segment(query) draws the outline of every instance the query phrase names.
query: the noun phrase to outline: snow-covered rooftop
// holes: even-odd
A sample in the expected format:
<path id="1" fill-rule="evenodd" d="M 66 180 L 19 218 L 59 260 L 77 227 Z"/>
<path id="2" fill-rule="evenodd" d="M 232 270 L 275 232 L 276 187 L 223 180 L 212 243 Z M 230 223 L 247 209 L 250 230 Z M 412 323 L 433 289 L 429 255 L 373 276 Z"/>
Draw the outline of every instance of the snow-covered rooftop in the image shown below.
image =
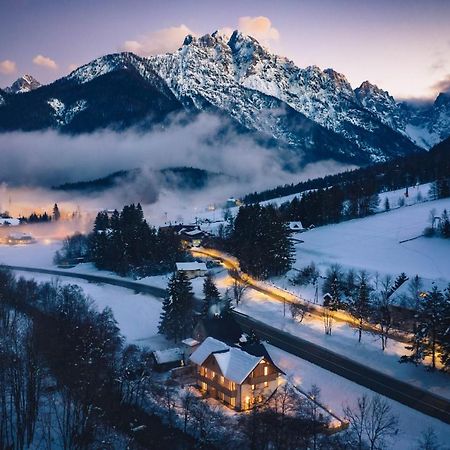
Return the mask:
<path id="1" fill-rule="evenodd" d="M 15 218 L 0 218 L 0 226 L 16 226 L 20 225 L 20 220 Z"/>
<path id="2" fill-rule="evenodd" d="M 169 348 L 171 349 L 162 350 L 158 350 L 153 352 L 156 362 L 159 364 L 174 362 L 183 360 L 183 356 L 184 354 L 182 349 L 178 348 Z"/>
<path id="3" fill-rule="evenodd" d="M 8 239 L 15 240 L 33 240 L 33 239 L 32 235 L 25 233 L 12 233 L 8 235 Z"/>
<path id="4" fill-rule="evenodd" d="M 231 347 L 227 352 L 214 353 L 214 357 L 218 364 L 224 377 L 239 384 L 243 382 L 252 371 L 263 359 L 263 357 L 254 356 L 235 347 Z"/>
<path id="5" fill-rule="evenodd" d="M 208 337 L 191 356 L 190 360 L 201 366 L 212 353 L 217 362 L 224 377 L 239 384 L 243 382 L 255 367 L 263 360 L 263 356 L 254 356 L 242 350 L 235 347 L 231 347 L 222 342 L 210 337 Z"/>
<path id="6" fill-rule="evenodd" d="M 292 222 L 288 222 L 288 226 L 291 231 L 297 231 L 302 230 L 304 229 L 302 224 L 301 221 L 290 221 Z"/>
<path id="7" fill-rule="evenodd" d="M 202 263 L 194 261 L 195 262 L 178 262 L 176 263 L 176 267 L 177 271 L 194 271 L 198 270 L 203 271 L 207 271 L 206 263 Z"/>
<path id="8" fill-rule="evenodd" d="M 219 351 L 227 351 L 230 347 L 226 344 L 218 340 L 211 337 L 207 337 L 199 347 L 193 353 L 190 358 L 195 364 L 202 365 L 207 358 L 212 353 Z"/>
<path id="9" fill-rule="evenodd" d="M 192 338 L 188 338 L 183 340 L 182 339 L 182 343 L 189 347 L 192 347 L 199 344 L 199 341 L 196 340 Z"/>
<path id="10" fill-rule="evenodd" d="M 183 231 L 183 233 L 189 236 L 195 236 L 204 234 L 204 231 L 196 229 L 197 230 L 187 231 Z"/>

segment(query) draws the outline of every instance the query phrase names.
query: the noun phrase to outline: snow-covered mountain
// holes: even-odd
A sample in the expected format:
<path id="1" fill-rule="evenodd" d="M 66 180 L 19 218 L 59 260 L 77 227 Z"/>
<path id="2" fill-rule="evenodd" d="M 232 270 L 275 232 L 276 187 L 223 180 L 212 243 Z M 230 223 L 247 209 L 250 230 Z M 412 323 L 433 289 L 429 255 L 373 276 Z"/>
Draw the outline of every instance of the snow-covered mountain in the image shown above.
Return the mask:
<path id="1" fill-rule="evenodd" d="M 0 129 L 39 129 L 45 127 L 53 127 L 73 132 L 89 131 L 106 126 L 129 126 L 150 116 L 160 122 L 168 113 L 183 110 L 189 114 L 206 111 L 226 117 L 240 130 L 267 137 L 274 145 L 300 152 L 310 160 L 329 158 L 360 164 L 381 160 L 417 151 L 419 146 L 426 148 L 450 134 L 449 94 L 441 94 L 433 106 L 417 108 L 397 101 L 385 91 L 367 81 L 354 90 L 345 77 L 331 69 L 322 70 L 315 66 L 300 68 L 288 59 L 271 53 L 251 37 L 235 31 L 229 39 L 217 32 L 200 37 L 187 36 L 179 50 L 172 53 L 144 58 L 128 53 L 108 55 L 97 59 L 50 85 L 20 96 L 3 94 L 4 104 L 0 108 Z M 108 88 L 121 91 L 123 96 L 108 92 Z M 37 110 L 45 116 L 37 118 Z"/>
<path id="2" fill-rule="evenodd" d="M 381 89 L 366 80 L 359 88 L 355 89 L 355 94 L 362 105 L 368 110 L 375 115 L 384 123 L 407 136 L 412 141 L 420 147 L 427 149 L 447 138 L 450 134 L 450 93 L 440 93 L 433 103 L 417 105 L 413 103 L 403 102 L 397 102 L 388 92 Z"/>
<path id="3" fill-rule="evenodd" d="M 13 94 L 29 92 L 38 88 L 41 87 L 41 83 L 39 83 L 33 76 L 26 74 L 16 80 L 10 87 L 5 88 L 5 92 Z"/>

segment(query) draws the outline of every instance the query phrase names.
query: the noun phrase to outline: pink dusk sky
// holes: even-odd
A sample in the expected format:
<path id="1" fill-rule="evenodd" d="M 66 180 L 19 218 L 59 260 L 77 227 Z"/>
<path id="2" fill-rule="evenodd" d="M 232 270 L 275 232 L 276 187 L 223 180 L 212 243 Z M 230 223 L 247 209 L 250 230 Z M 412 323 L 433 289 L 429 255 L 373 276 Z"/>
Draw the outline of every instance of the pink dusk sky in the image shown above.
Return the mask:
<path id="1" fill-rule="evenodd" d="M 164 1 L 142 0 L 0 0 L 1 23 L 0 28 L 0 88 L 9 85 L 20 75 L 28 72 L 45 84 L 67 74 L 76 67 L 102 55 L 124 50 L 133 51 L 143 56 L 176 50 L 181 44 L 186 34 L 202 35 L 220 29 L 227 31 L 238 29 L 255 37 L 274 52 L 288 57 L 301 67 L 315 64 L 322 68 L 331 67 L 347 76 L 353 87 L 357 87 L 363 80 L 369 80 L 398 98 L 433 98 L 438 92 L 450 90 L 450 0 L 342 0 L 240 1 L 168 0 Z"/>

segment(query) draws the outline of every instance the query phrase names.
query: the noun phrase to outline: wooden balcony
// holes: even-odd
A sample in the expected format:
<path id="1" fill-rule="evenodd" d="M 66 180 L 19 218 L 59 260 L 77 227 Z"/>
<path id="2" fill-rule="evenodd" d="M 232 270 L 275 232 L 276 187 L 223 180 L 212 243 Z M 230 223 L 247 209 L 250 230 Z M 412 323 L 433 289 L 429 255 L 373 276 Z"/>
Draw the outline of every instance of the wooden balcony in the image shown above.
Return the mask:
<path id="1" fill-rule="evenodd" d="M 208 386 L 222 392 L 226 395 L 230 397 L 236 397 L 237 395 L 237 390 L 232 390 L 220 383 L 219 378 L 218 376 L 217 376 L 213 378 L 209 378 L 199 374 L 197 375 L 199 383 L 199 384 L 202 382 L 206 383 Z"/>
<path id="2" fill-rule="evenodd" d="M 265 375 L 254 377 L 250 377 L 247 379 L 249 384 L 255 385 L 260 384 L 266 382 L 275 381 L 278 377 L 278 373 L 276 372 L 266 375 Z"/>

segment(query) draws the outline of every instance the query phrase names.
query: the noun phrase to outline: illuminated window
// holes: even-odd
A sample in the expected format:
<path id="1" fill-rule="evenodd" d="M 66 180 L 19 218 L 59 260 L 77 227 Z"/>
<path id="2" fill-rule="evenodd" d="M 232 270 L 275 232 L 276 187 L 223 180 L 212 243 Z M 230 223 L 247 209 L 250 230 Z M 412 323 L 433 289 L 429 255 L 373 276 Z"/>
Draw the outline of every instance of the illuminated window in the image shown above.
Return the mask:
<path id="1" fill-rule="evenodd" d="M 264 382 L 264 387 L 267 388 L 268 386 L 268 382 L 266 382 L 268 381 Z"/>
<path id="2" fill-rule="evenodd" d="M 251 386 L 252 391 L 253 390 L 255 390 L 255 386 L 253 383 Z"/>
<path id="3" fill-rule="evenodd" d="M 221 384 L 224 384 L 225 382 L 225 380 L 223 376 L 221 376 Z"/>
<path id="4" fill-rule="evenodd" d="M 231 382 L 231 390 L 235 390 L 236 387 L 234 382 Z"/>
<path id="5" fill-rule="evenodd" d="M 215 376 L 215 372 L 213 371 L 211 371 L 211 378 L 214 378 Z"/>
<path id="6" fill-rule="evenodd" d="M 267 376 L 268 374 L 268 368 L 266 365 L 264 368 L 264 376 Z"/>

